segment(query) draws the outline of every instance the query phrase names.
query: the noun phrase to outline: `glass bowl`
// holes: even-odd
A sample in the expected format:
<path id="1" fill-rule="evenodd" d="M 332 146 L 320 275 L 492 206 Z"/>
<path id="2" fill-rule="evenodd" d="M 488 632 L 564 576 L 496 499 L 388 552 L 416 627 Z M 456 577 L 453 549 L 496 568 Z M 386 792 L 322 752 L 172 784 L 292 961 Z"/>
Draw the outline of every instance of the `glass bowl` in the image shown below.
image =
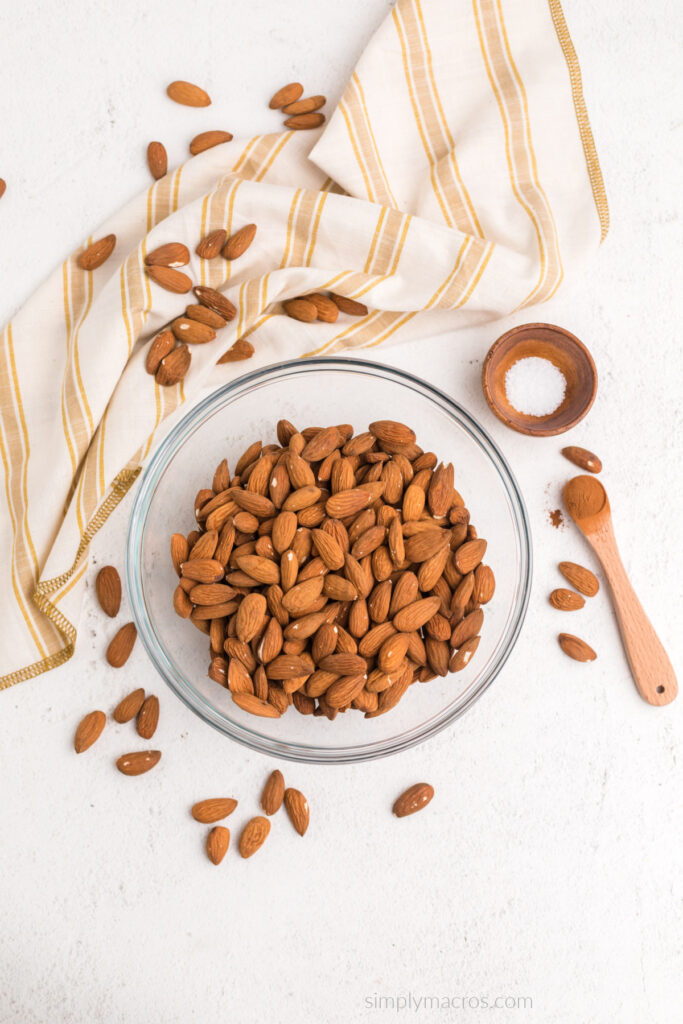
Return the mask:
<path id="1" fill-rule="evenodd" d="M 528 516 L 517 484 L 501 452 L 468 412 L 441 391 L 405 372 L 363 360 L 347 358 L 313 358 L 282 363 L 247 374 L 217 391 L 194 407 L 164 439 L 144 472 L 132 511 L 128 533 L 126 573 L 134 620 L 146 652 L 168 685 L 201 719 L 240 743 L 278 758 L 305 762 L 346 763 L 367 760 L 404 750 L 431 737 L 463 714 L 490 685 L 506 661 L 520 632 L 528 602 L 531 579 L 531 546 Z M 277 720 L 249 716 L 234 704 L 228 691 L 208 678 L 208 638 L 173 612 L 172 597 L 177 580 L 169 554 L 169 540 L 173 532 L 187 532 L 195 527 L 192 505 L 197 490 L 210 484 L 216 464 L 227 455 L 230 466 L 253 439 L 275 442 L 275 424 L 282 417 L 300 426 L 350 422 L 359 433 L 374 419 L 396 419 L 412 425 L 420 445 L 455 465 L 455 486 L 461 491 L 479 535 L 489 540 L 486 561 L 496 573 L 496 593 L 486 610 L 480 645 L 470 664 L 462 672 L 411 686 L 396 708 L 371 720 L 353 709 L 330 722 L 324 717 L 302 716 L 293 708 Z"/>

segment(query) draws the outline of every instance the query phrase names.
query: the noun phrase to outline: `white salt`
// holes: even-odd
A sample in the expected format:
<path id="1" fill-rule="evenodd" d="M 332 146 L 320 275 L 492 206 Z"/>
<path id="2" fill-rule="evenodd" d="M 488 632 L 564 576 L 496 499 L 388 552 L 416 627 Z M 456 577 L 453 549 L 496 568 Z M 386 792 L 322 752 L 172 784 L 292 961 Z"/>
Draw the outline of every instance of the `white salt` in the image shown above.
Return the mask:
<path id="1" fill-rule="evenodd" d="M 566 380 L 561 371 L 549 360 L 539 357 L 527 357 L 519 360 L 510 367 L 505 376 L 505 390 L 508 401 L 520 414 L 540 417 L 545 416 L 555 411 L 561 404 L 565 396 Z"/>

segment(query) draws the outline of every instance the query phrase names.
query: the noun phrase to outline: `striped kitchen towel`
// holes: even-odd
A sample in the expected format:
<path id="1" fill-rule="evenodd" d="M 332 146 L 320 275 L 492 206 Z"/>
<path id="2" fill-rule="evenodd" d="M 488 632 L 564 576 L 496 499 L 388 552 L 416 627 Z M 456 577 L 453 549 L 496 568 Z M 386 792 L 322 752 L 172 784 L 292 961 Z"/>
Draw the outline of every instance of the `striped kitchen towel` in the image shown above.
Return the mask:
<path id="1" fill-rule="evenodd" d="M 399 0 L 368 45 L 325 130 L 281 133 L 226 143 L 194 157 L 111 218 L 86 241 L 115 232 L 116 251 L 98 270 L 83 271 L 72 254 L 51 276 L 0 335 L 0 443 L 5 475 L 0 518 L 0 688 L 64 663 L 74 651 L 90 540 L 130 487 L 151 449 L 160 423 L 203 384 L 222 382 L 242 372 L 245 364 L 215 364 L 237 338 L 248 338 L 256 350 L 251 366 L 299 356 L 371 348 L 387 341 L 427 335 L 498 317 L 548 299 L 597 247 L 607 231 L 607 202 L 582 94 L 579 68 L 558 0 Z M 187 271 L 196 282 L 222 290 L 237 307 L 237 315 L 213 342 L 193 348 L 191 369 L 182 384 L 162 389 L 144 370 L 147 341 L 185 308 L 187 298 L 164 290 L 144 275 L 145 253 L 171 240 L 184 242 L 193 254 Z M 360 299 L 370 310 L 361 318 L 303 324 L 283 316 L 282 300 L 320 289 Z M 193 253 L 198 240 L 216 227 L 233 231 L 252 221 L 259 226 L 255 241 L 240 261 L 202 260 Z"/>

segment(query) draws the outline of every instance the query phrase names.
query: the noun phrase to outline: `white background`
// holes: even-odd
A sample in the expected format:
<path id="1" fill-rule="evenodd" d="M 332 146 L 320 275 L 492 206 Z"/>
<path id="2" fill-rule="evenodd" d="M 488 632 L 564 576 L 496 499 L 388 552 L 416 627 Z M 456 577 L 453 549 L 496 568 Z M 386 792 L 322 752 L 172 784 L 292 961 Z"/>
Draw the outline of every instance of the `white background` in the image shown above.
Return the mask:
<path id="1" fill-rule="evenodd" d="M 194 799 L 223 791 L 241 798 L 233 830 L 252 814 L 271 761 L 231 744 L 194 718 L 155 678 L 139 645 L 123 673 L 107 668 L 102 654 L 112 630 L 92 601 L 93 564 L 76 655 L 66 666 L 0 694 L 0 1020 L 4 1024 L 185 1024 L 196 1021 L 277 1022 L 426 1021 L 669 1024 L 680 1011 L 682 830 L 680 807 L 681 704 L 652 710 L 634 692 L 605 592 L 569 620 L 546 603 L 560 558 L 594 564 L 575 528 L 555 529 L 547 521 L 571 468 L 558 453 L 562 441 L 587 445 L 601 454 L 625 564 L 680 674 L 682 660 L 681 302 L 680 166 L 683 160 L 680 73 L 682 23 L 678 3 L 572 0 L 565 10 L 578 52 L 611 207 L 611 234 L 585 277 L 568 285 L 537 317 L 565 325 L 589 344 L 598 365 L 601 387 L 591 416 L 565 439 L 533 440 L 509 433 L 488 413 L 479 388 L 480 359 L 494 338 L 519 318 L 450 338 L 374 351 L 374 357 L 419 373 L 466 404 L 501 445 L 523 486 L 535 536 L 536 575 L 526 629 L 502 676 L 467 716 L 427 745 L 386 761 L 339 769 L 284 765 L 287 781 L 307 793 L 313 813 L 304 841 L 280 818 L 262 852 L 245 862 L 232 850 L 218 869 L 203 854 L 204 829 L 188 817 Z M 9 184 L 0 206 L 0 323 L 6 320 L 56 263 L 112 211 L 146 186 L 145 143 L 162 137 L 173 164 L 185 158 L 187 139 L 203 128 L 225 127 L 241 135 L 277 129 L 280 119 L 266 108 L 273 89 L 295 77 L 336 100 L 367 37 L 389 9 L 388 0 L 207 2 L 3 3 L 0 39 L 0 173 Z M 125 779 L 113 769 L 114 756 L 135 745 L 133 727 L 109 725 L 96 747 L 78 759 L 70 748 L 76 722 L 93 706 L 108 710 L 135 684 L 162 692 L 161 767 L 138 781 Z M 395 1010 L 376 1008 L 381 997 L 532 997 L 534 1010 Z M 130 496 L 93 544 L 94 562 L 121 565 Z M 389 809 L 403 787 L 422 779 L 433 782 L 437 795 L 426 812 L 399 822 Z M 174 77 L 204 83 L 215 102 L 207 112 L 170 105 L 163 88 Z M 570 627 L 594 644 L 600 656 L 593 665 L 577 665 L 560 654 L 555 634 Z"/>

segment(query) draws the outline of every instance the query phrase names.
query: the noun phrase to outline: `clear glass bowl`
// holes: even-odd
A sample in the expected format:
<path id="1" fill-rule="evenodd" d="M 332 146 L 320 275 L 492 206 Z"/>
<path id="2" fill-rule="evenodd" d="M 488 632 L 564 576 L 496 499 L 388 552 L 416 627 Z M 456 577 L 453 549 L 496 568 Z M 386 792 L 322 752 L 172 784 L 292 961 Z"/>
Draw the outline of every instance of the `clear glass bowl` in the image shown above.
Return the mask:
<path id="1" fill-rule="evenodd" d="M 531 541 L 527 513 L 517 484 L 499 449 L 471 416 L 446 394 L 402 371 L 359 359 L 314 358 L 283 363 L 255 371 L 218 390 L 192 409 L 163 441 L 144 472 L 131 515 L 127 547 L 127 582 L 135 621 L 142 642 L 157 670 L 180 699 L 206 722 L 244 745 L 282 759 L 323 763 L 345 763 L 367 760 L 397 752 L 430 738 L 465 712 L 492 682 L 505 663 L 520 631 L 528 603 L 531 579 Z M 208 678 L 208 638 L 173 612 L 172 597 L 176 579 L 169 554 L 170 534 L 194 529 L 192 503 L 197 490 L 210 484 L 216 464 L 227 455 L 230 466 L 253 439 L 274 442 L 276 421 L 284 416 L 300 427 L 349 421 L 359 433 L 373 420 L 387 418 L 406 422 L 416 430 L 419 445 L 455 465 L 456 485 L 464 497 L 479 535 L 489 540 L 486 561 L 495 570 L 496 594 L 486 609 L 480 645 L 470 665 L 461 672 L 423 684 L 414 683 L 397 707 L 383 716 L 366 720 L 360 712 L 350 711 L 331 722 L 324 717 L 302 716 L 292 708 L 278 720 L 251 717 L 232 702 L 229 692 Z"/>

